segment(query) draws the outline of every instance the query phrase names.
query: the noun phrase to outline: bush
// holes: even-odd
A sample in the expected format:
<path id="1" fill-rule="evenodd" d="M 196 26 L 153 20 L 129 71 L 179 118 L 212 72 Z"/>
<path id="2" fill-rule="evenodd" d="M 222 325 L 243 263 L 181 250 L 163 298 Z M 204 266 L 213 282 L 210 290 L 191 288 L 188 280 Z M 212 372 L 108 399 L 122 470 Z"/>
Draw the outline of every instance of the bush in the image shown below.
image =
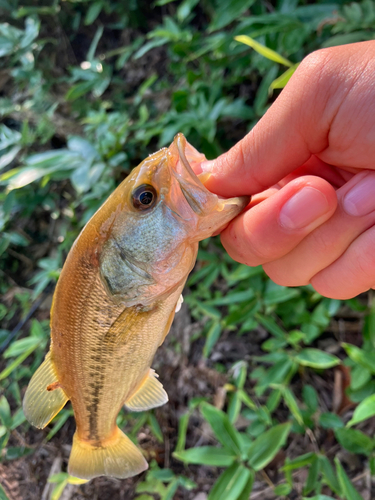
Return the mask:
<path id="1" fill-rule="evenodd" d="M 304 56 L 318 48 L 374 38 L 375 12 L 374 1 L 325 3 L 284 0 L 269 3 L 262 0 L 195 0 L 146 2 L 142 0 L 103 0 L 36 2 L 2 0 L 0 6 L 3 21 L 0 25 L 0 186 L 0 290 L 2 294 L 0 344 L 3 356 L 0 378 L 0 447 L 5 468 L 12 461 L 37 459 L 32 442 L 43 439 L 62 444 L 70 439 L 72 411 L 67 406 L 44 433 L 33 431 L 24 420 L 20 399 L 30 378 L 42 359 L 48 343 L 48 305 L 63 261 L 78 232 L 117 185 L 146 155 L 169 143 L 177 132 L 184 132 L 190 142 L 212 159 L 232 146 L 260 119 Z M 375 308 L 372 295 L 343 302 L 322 298 L 309 287 L 290 289 L 273 284 L 259 268 L 250 268 L 232 261 L 215 240 L 203 242 L 186 298 L 192 320 L 188 369 L 221 379 L 221 402 L 214 401 L 212 388 L 194 398 L 190 388 L 184 401 L 170 394 L 179 417 L 178 435 L 176 414 L 171 407 L 139 415 L 120 413 L 119 422 L 136 439 L 141 431 L 149 436 L 156 458 L 152 469 L 137 487 L 137 499 L 191 498 L 189 491 L 209 491 L 208 499 L 246 500 L 253 490 L 272 489 L 276 498 L 360 499 L 363 488 L 354 473 L 375 473 L 375 442 L 369 434 L 368 419 L 375 414 L 374 394 Z M 220 354 L 220 345 L 253 344 L 252 337 L 259 339 L 256 347 L 226 357 Z M 50 478 L 56 500 L 67 484 L 78 484 L 64 472 Z M 171 448 L 165 461 L 173 470 L 163 469 L 156 451 L 166 437 Z M 205 465 L 204 482 L 193 465 L 183 470 L 181 463 Z M 362 329 L 362 336 L 353 335 L 346 323 Z M 173 345 L 174 354 L 182 357 L 180 344 Z M 197 428 L 205 430 L 196 448 Z M 90 485 L 75 486 L 88 495 Z M 110 482 L 102 483 L 104 490 L 110 492 Z M 130 495 L 134 495 L 134 483 L 129 483 Z M 331 406 L 327 393 L 337 402 Z M 177 380 L 184 376 L 181 366 Z"/>

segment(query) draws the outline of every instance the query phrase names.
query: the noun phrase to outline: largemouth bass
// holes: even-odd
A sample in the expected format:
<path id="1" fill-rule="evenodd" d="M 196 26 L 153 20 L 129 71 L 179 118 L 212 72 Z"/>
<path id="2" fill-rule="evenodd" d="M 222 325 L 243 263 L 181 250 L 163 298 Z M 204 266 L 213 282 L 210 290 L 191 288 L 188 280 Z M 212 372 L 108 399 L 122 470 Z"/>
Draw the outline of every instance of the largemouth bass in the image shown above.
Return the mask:
<path id="1" fill-rule="evenodd" d="M 103 475 L 126 478 L 144 471 L 149 466 L 141 452 L 116 424 L 116 418 L 122 406 L 132 411 L 142 411 L 157 407 L 167 402 L 168 397 L 156 374 L 150 367 L 156 350 L 163 342 L 171 326 L 184 284 L 195 263 L 199 241 L 210 236 L 224 226 L 244 208 L 248 201 L 247 197 L 224 199 L 208 191 L 193 171 L 189 162 L 200 162 L 205 159 L 179 134 L 169 148 L 165 148 L 148 157 L 122 182 L 85 226 L 70 250 L 56 287 L 51 310 L 51 346 L 45 360 L 33 376 L 25 394 L 23 408 L 29 423 L 43 429 L 70 399 L 73 407 L 76 427 L 68 468 L 70 475 L 85 479 Z"/>

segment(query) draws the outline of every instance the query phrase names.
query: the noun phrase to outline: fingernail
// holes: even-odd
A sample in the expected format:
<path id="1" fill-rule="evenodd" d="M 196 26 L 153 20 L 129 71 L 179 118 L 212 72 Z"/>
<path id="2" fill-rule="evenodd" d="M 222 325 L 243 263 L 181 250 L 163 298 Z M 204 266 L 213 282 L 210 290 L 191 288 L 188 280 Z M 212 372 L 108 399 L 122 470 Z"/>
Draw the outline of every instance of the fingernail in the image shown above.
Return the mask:
<path id="1" fill-rule="evenodd" d="M 285 203 L 280 212 L 279 217 L 280 224 L 287 229 L 301 229 L 307 226 L 326 213 L 329 209 L 329 205 L 325 196 L 318 190 L 307 185 L 295 194 Z"/>
<path id="2" fill-rule="evenodd" d="M 213 169 L 214 165 L 214 161 L 207 160 L 200 163 L 200 166 L 202 170 L 202 172 L 211 172 Z"/>
<path id="3" fill-rule="evenodd" d="M 368 172 L 362 178 L 353 188 L 348 191 L 343 200 L 343 208 L 348 215 L 355 216 L 364 216 L 375 210 L 375 173 Z"/>
<path id="4" fill-rule="evenodd" d="M 197 176 L 202 183 L 203 184 L 205 184 L 211 176 L 212 174 L 209 172 L 202 172 L 202 173 L 197 175 Z"/>

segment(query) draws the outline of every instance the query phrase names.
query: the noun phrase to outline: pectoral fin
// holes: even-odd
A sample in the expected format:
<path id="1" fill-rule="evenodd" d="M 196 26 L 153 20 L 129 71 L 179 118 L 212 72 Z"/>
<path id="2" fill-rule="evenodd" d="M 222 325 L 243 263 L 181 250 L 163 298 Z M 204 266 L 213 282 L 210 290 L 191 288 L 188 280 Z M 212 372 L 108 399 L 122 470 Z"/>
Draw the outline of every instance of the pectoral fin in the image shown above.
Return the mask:
<path id="1" fill-rule="evenodd" d="M 168 396 L 161 383 L 157 379 L 158 376 L 154 370 L 150 369 L 149 373 L 145 378 L 134 394 L 125 402 L 125 406 L 131 411 L 145 411 L 162 405 L 168 402 Z"/>
<path id="2" fill-rule="evenodd" d="M 28 421 L 37 428 L 44 428 L 52 419 L 64 406 L 69 399 L 59 384 L 56 371 L 52 361 L 50 351 L 46 356 L 44 361 L 33 376 L 26 391 L 23 402 L 23 411 Z"/>
<path id="3" fill-rule="evenodd" d="M 177 304 L 176 303 L 175 313 L 179 312 L 182 306 L 182 304 L 184 300 L 182 295 L 182 293 L 179 297 Z"/>

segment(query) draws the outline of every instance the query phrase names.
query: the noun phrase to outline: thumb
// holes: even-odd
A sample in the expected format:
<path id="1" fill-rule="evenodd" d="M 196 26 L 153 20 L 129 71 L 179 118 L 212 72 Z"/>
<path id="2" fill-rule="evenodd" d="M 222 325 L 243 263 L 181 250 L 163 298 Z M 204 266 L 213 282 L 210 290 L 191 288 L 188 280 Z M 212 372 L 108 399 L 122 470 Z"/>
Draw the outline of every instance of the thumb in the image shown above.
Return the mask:
<path id="1" fill-rule="evenodd" d="M 369 58 L 374 56 L 375 46 L 368 43 L 361 43 L 326 49 L 313 53 L 304 59 L 291 79 L 276 101 L 248 135 L 234 146 L 231 150 L 212 161 L 206 161 L 201 166 L 202 170 L 212 174 L 205 184 L 208 189 L 223 196 L 228 196 L 252 194 L 265 190 L 305 163 L 313 155 L 320 155 L 328 150 L 330 163 L 335 165 L 329 142 L 331 126 L 342 104 L 353 86 L 358 83 L 358 74 L 361 74 L 361 68 L 367 64 Z M 359 105 L 360 96 L 354 102 L 354 106 Z"/>

